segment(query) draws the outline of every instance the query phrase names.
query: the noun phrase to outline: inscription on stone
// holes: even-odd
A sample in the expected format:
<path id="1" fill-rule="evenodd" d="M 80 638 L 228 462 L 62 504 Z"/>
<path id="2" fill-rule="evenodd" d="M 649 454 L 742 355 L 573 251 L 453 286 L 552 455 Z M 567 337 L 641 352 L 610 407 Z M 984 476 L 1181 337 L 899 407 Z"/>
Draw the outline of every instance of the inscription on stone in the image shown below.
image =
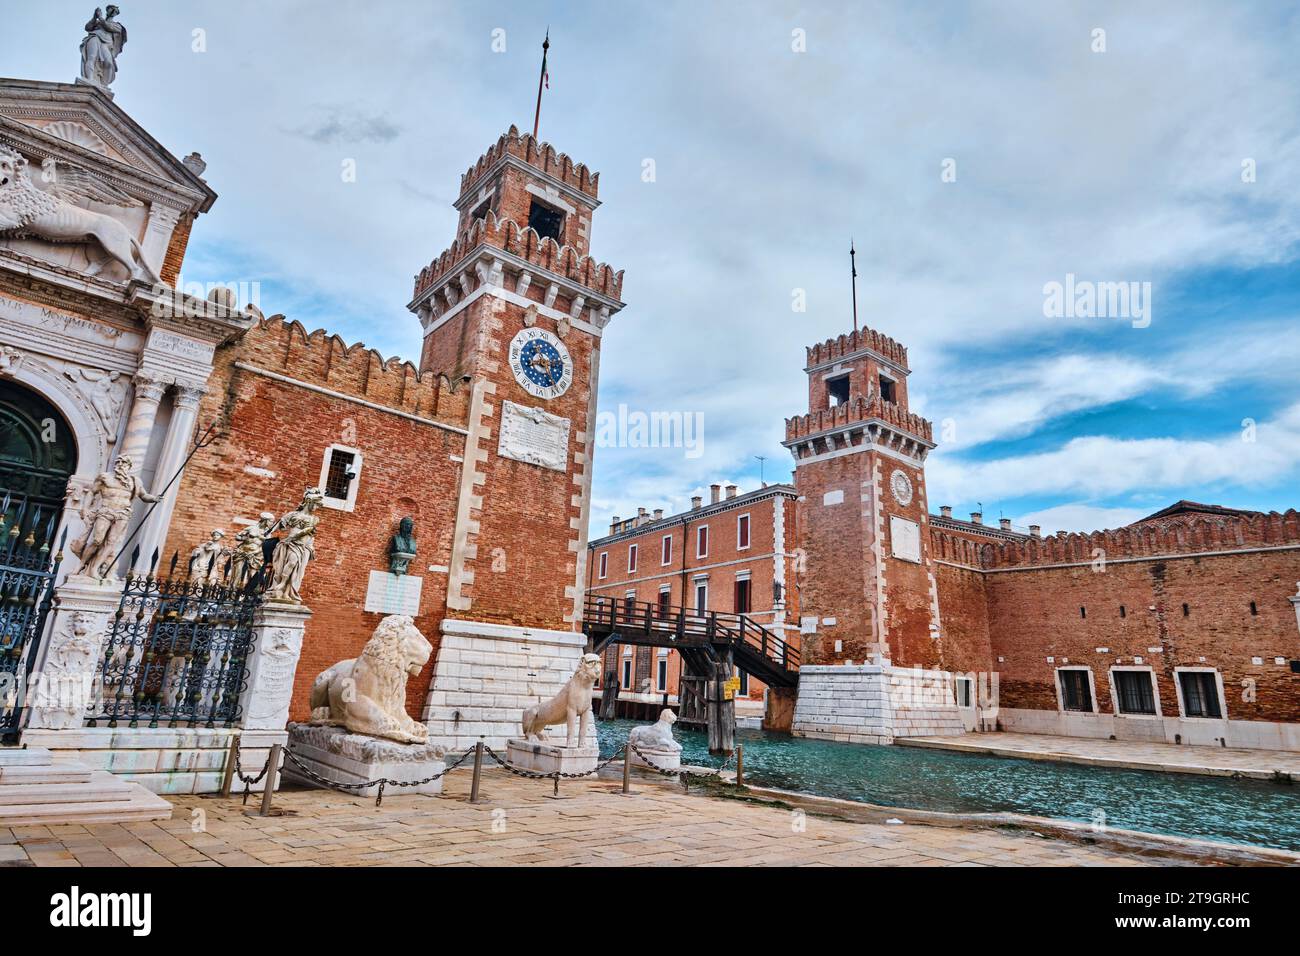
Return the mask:
<path id="1" fill-rule="evenodd" d="M 570 419 L 548 413 L 540 409 L 516 404 L 507 400 L 502 403 L 502 416 L 498 455 L 559 471 L 567 471 L 567 449 L 571 423 Z"/>
<path id="2" fill-rule="evenodd" d="M 921 563 L 921 555 L 919 526 L 917 522 L 891 515 L 890 520 L 890 535 L 892 555 L 901 559 L 917 563 Z"/>
<path id="3" fill-rule="evenodd" d="M 422 585 L 422 577 L 407 575 L 396 575 L 386 571 L 371 570 L 364 606 L 364 611 L 386 614 L 402 614 L 414 617 L 418 616 Z"/>

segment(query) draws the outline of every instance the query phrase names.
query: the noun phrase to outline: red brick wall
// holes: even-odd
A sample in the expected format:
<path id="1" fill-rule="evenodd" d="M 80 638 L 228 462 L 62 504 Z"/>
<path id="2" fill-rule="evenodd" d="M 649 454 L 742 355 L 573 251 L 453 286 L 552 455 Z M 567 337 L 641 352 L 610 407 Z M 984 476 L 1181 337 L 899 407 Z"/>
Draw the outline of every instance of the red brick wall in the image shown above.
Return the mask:
<path id="1" fill-rule="evenodd" d="M 427 417 L 438 403 L 448 423 L 458 425 L 465 403 L 432 376 L 417 377 L 409 365 L 379 362 L 369 350 L 343 350 L 337 341 L 273 319 L 254 328 L 241 341 L 220 349 L 199 414 L 200 422 L 219 421 L 221 438 L 193 458 L 183 477 L 166 547 L 185 557 L 215 526 L 226 529 L 229 542 L 242 526 L 235 518 L 254 519 L 263 509 L 281 515 L 296 506 L 305 487 L 317 485 L 325 449 L 334 442 L 361 449 L 363 457 L 354 512 L 323 507 L 316 541 L 317 557 L 308 567 L 303 587 L 304 602 L 312 611 L 297 672 L 291 718 L 305 719 L 311 682 L 322 669 L 359 653 L 382 616 L 362 610 L 370 570 L 386 570 L 386 547 L 400 517 L 414 516 L 420 553 L 410 572 L 423 577 L 422 612 L 415 622 L 437 649 L 445 606 L 447 574 L 428 571 L 428 565 L 448 565 L 460 469 L 464 438 L 455 433 L 236 368 L 237 361 Z M 417 716 L 429 678 L 428 672 L 410 683 L 407 707 Z"/>
<path id="2" fill-rule="evenodd" d="M 997 669 L 993 655 L 985 577 L 981 572 L 935 562 L 934 569 L 939 596 L 942 653 L 945 669 L 957 672 L 989 673 Z"/>

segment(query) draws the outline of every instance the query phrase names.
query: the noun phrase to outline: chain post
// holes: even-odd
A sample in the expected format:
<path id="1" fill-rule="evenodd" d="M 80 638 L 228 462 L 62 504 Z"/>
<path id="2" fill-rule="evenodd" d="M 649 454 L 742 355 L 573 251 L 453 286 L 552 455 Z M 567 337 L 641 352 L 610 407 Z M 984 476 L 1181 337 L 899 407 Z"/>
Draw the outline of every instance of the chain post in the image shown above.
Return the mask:
<path id="1" fill-rule="evenodd" d="M 630 780 L 631 758 L 631 747 L 630 743 L 624 749 L 622 795 L 631 795 Z"/>
<path id="2" fill-rule="evenodd" d="M 265 817 L 271 814 L 273 797 L 277 781 L 281 758 L 282 744 L 277 743 L 272 746 L 259 815 Z"/>
<path id="3" fill-rule="evenodd" d="M 238 758 L 239 746 L 239 734 L 234 734 L 231 738 L 225 765 L 221 796 L 226 799 L 231 796 Z"/>
<path id="4" fill-rule="evenodd" d="M 743 750 L 743 744 L 737 744 L 736 749 L 736 787 L 744 787 L 744 773 Z"/>
<path id="5" fill-rule="evenodd" d="M 474 804 L 482 802 L 480 798 L 480 786 L 482 767 L 484 743 L 483 737 L 481 735 L 475 746 L 475 752 L 470 799 L 469 803 Z"/>

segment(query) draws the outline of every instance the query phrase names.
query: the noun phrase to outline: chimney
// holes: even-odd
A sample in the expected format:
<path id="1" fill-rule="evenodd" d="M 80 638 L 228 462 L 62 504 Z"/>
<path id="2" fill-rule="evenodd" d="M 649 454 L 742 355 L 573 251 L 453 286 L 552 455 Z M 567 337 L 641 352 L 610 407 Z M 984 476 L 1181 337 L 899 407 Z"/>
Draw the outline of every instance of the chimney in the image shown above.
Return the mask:
<path id="1" fill-rule="evenodd" d="M 648 515 L 647 510 L 643 507 L 639 507 L 636 519 L 636 526 L 638 527 L 646 522 Z"/>
<path id="2" fill-rule="evenodd" d="M 1031 524 L 1029 527 L 1030 535 L 1035 538 L 1041 538 L 1041 526 L 1036 524 Z"/>
<path id="3" fill-rule="evenodd" d="M 971 523 L 978 525 L 982 524 L 982 512 L 972 512 L 970 515 L 970 519 Z"/>
<path id="4" fill-rule="evenodd" d="M 618 527 L 621 520 L 620 516 L 615 515 L 612 518 L 610 529 L 611 534 L 617 533 Z"/>
<path id="5" fill-rule="evenodd" d="M 658 521 L 662 519 L 663 515 L 663 508 L 656 508 L 653 513 L 653 520 Z"/>
<path id="6" fill-rule="evenodd" d="M 944 505 L 940 507 L 941 516 L 948 519 L 952 519 L 952 506 Z"/>
<path id="7" fill-rule="evenodd" d="M 1011 519 L 1003 517 L 999 519 L 1000 526 L 1001 530 L 1006 531 L 1011 531 Z"/>
<path id="8" fill-rule="evenodd" d="M 694 496 L 691 498 L 692 506 L 692 510 L 699 510 L 702 506 L 702 496 Z"/>
<path id="9" fill-rule="evenodd" d="M 721 499 L 721 484 L 710 484 L 711 494 L 711 503 L 718 503 Z"/>
<path id="10" fill-rule="evenodd" d="M 729 499 L 735 498 L 738 492 L 738 486 L 734 485 L 729 485 L 726 490 L 726 498 Z"/>

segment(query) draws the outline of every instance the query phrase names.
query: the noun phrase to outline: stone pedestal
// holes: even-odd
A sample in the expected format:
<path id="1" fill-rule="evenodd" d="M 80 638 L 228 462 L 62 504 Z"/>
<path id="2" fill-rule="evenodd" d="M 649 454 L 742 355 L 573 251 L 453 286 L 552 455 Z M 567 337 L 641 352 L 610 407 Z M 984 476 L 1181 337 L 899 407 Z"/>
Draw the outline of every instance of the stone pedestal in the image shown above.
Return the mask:
<path id="1" fill-rule="evenodd" d="M 590 745 L 586 746 L 565 747 L 548 743 L 512 738 L 507 743 L 507 760 L 515 768 L 543 774 L 558 772 L 568 774 L 589 772 L 595 769 L 599 755 L 599 747 Z"/>
<path id="2" fill-rule="evenodd" d="M 288 727 L 288 750 L 314 773 L 335 783 L 352 784 L 383 778 L 399 781 L 422 780 L 443 771 L 445 750 L 441 746 L 430 744 L 406 744 L 349 732 L 344 727 L 311 725 L 294 723 Z M 442 777 L 426 784 L 386 791 L 387 796 L 404 793 L 437 794 L 442 793 Z M 290 760 L 285 760 L 284 776 L 317 787 L 321 786 L 320 782 L 306 775 Z M 347 791 L 365 796 L 374 796 L 379 785 Z"/>
<path id="3" fill-rule="evenodd" d="M 105 582 L 82 576 L 71 576 L 57 589 L 48 640 L 30 678 L 27 696 L 29 702 L 26 727 L 33 730 L 81 730 L 92 698 L 94 679 L 98 672 L 104 640 L 121 598 L 121 582 L 113 578 Z"/>
<path id="4" fill-rule="evenodd" d="M 681 749 L 654 748 L 638 745 L 638 750 L 630 750 L 631 763 L 635 767 L 649 767 L 656 770 L 669 771 L 680 771 L 681 759 Z M 640 755 L 645 754 L 645 759 Z"/>
<path id="5" fill-rule="evenodd" d="M 306 621 L 310 616 L 310 609 L 300 604 L 268 601 L 255 611 L 253 623 L 253 649 L 247 664 L 246 684 L 240 700 L 240 728 L 247 730 L 285 731 Z"/>

